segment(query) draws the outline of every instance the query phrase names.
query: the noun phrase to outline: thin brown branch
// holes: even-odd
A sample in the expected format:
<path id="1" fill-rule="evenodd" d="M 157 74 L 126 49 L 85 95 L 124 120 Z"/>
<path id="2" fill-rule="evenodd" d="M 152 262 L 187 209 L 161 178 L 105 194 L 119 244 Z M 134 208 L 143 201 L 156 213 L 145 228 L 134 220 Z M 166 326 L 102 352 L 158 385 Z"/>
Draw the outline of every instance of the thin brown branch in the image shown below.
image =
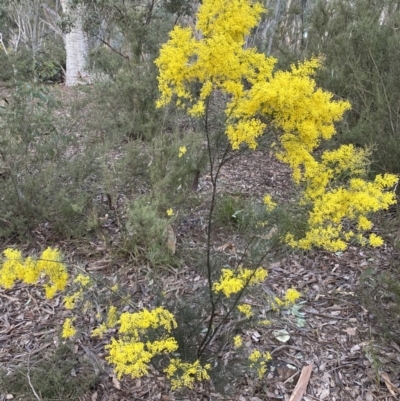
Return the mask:
<path id="1" fill-rule="evenodd" d="M 28 383 L 35 397 L 38 401 L 42 401 L 41 397 L 38 395 L 34 387 L 31 382 L 30 375 L 30 352 L 28 355 L 27 376 L 26 374 L 26 376 L 28 380 Z"/>
<path id="2" fill-rule="evenodd" d="M 390 122 L 391 127 L 393 136 L 395 138 L 396 134 L 393 123 L 392 111 L 390 103 L 387 95 L 385 83 L 384 83 L 381 75 L 374 58 L 370 49 L 369 47 L 368 50 L 371 59 L 373 63 L 378 76 L 381 83 L 384 95 L 388 110 Z"/>
<path id="3" fill-rule="evenodd" d="M 109 44 L 108 42 L 101 38 L 95 35 L 96 39 L 100 40 L 101 42 L 107 46 L 110 50 L 124 58 L 125 60 L 129 62 L 130 61 L 130 57 L 129 56 L 122 53 Z"/>

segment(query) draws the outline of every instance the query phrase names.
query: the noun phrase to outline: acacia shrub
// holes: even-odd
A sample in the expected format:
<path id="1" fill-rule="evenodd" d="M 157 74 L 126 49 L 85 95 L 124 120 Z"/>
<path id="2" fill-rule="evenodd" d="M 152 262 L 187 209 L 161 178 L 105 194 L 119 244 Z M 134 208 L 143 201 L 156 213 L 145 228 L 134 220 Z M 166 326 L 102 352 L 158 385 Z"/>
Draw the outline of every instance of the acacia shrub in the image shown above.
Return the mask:
<path id="1" fill-rule="evenodd" d="M 400 11 L 397 3 L 392 0 L 375 2 L 360 0 L 353 3 L 345 0 L 327 1 L 321 0 L 314 4 L 308 3 L 309 15 L 307 22 L 307 48 L 300 53 L 290 48 L 285 48 L 286 58 L 275 48 L 283 63 L 298 57 L 304 58 L 314 54 L 321 54 L 325 58 L 324 67 L 317 72 L 316 79 L 318 84 L 334 93 L 340 98 L 348 99 L 352 106 L 337 126 L 338 135 L 329 142 L 321 145 L 322 149 L 331 149 L 340 144 L 353 144 L 358 148 L 367 148 L 370 152 L 370 166 L 366 174 L 373 176 L 384 171 L 399 174 L 400 170 L 399 144 L 400 138 L 399 112 L 400 96 L 400 81 L 398 71 L 400 59 L 398 28 L 400 20 Z M 379 334 L 393 339 L 399 331 L 398 325 L 394 324 L 397 320 L 400 302 L 398 284 L 398 269 L 395 262 L 393 267 L 384 274 L 369 268 L 364 274 L 358 293 L 362 302 L 375 316 Z M 374 222 L 391 246 L 397 249 L 396 241 L 390 244 L 390 237 L 397 237 L 398 219 L 388 222 L 388 214 L 382 214 Z M 398 213 L 398 208 L 390 208 Z"/>
<path id="2" fill-rule="evenodd" d="M 372 162 L 372 173 L 387 171 L 394 173 L 400 173 L 399 153 L 400 127 L 398 116 L 398 107 L 400 100 L 400 80 L 398 72 L 398 65 L 400 61 L 400 40 L 396 32 L 400 16 L 400 11 L 395 2 L 389 1 L 373 3 L 367 0 L 360 0 L 354 3 L 341 0 L 333 2 L 319 1 L 310 11 L 307 30 L 307 50 L 302 57 L 308 57 L 313 54 L 321 54 L 325 57 L 324 68 L 317 73 L 318 84 L 340 97 L 350 100 L 352 107 L 338 126 L 338 136 L 335 143 L 351 143 L 361 147 L 367 146 L 373 149 Z M 291 53 L 294 58 L 296 54 Z"/>
<path id="3" fill-rule="evenodd" d="M 291 66 L 290 71 L 274 71 L 275 59 L 268 58 L 245 46 L 245 37 L 256 24 L 264 10 L 260 4 L 233 0 L 228 4 L 222 0 L 205 0 L 199 9 L 197 27 L 174 27 L 169 40 L 162 48 L 157 64 L 160 70 L 159 83 L 161 95 L 157 106 L 164 106 L 172 102 L 181 107 L 202 126 L 208 159 L 209 175 L 212 187 L 206 231 L 205 261 L 206 271 L 205 278 L 199 283 L 208 298 L 208 309 L 198 310 L 199 324 L 205 326 L 194 346 L 196 353 L 185 353 L 191 360 L 185 360 L 179 355 L 174 354 L 178 349 L 177 340 L 170 334 L 177 324 L 175 317 L 163 306 L 138 311 L 135 306 L 116 317 L 116 309 L 95 334 L 117 327 L 120 335 L 105 346 L 109 352 L 108 361 L 113 364 L 118 375 L 128 374 L 135 378 L 147 373 L 153 356 L 172 354 L 164 359 L 169 365 L 162 369 L 174 389 L 184 386 L 193 386 L 194 379 L 208 379 L 211 362 L 217 363 L 218 352 L 230 340 L 237 350 L 243 346 L 243 339 L 239 328 L 241 320 L 255 318 L 255 324 L 269 324 L 267 312 L 292 306 L 301 295 L 294 289 L 282 290 L 283 297 L 272 295 L 266 304 L 253 305 L 244 298 L 249 287 L 263 285 L 268 274 L 263 265 L 270 249 L 256 260 L 250 260 L 250 254 L 244 252 L 232 267 L 214 261 L 215 250 L 212 235 L 220 169 L 229 158 L 229 149 L 240 152 L 247 147 L 254 150 L 258 144 L 258 138 L 266 133 L 267 124 L 273 125 L 279 133 L 279 142 L 273 150 L 279 159 L 287 163 L 293 172 L 293 179 L 300 189 L 299 204 L 309 216 L 306 228 L 298 236 L 293 231 L 281 238 L 291 246 L 303 249 L 317 247 L 332 251 L 344 251 L 350 241 L 356 240 L 363 245 L 380 246 L 383 240 L 370 231 L 372 223 L 369 219 L 371 214 L 396 202 L 390 189 L 397 183 L 397 177 L 388 174 L 375 177 L 375 181 L 367 181 L 365 175 L 366 153 L 347 146 L 316 156 L 313 152 L 322 140 L 331 138 L 335 133 L 334 122 L 340 119 L 349 106 L 347 102 L 334 100 L 331 94 L 317 88 L 313 76 L 322 61 L 316 58 Z M 268 352 L 251 351 L 244 347 L 243 352 L 257 379 L 264 379 L 271 356 Z M 155 224 L 166 224 L 166 218 L 175 215 L 172 206 L 159 215 L 145 203 L 131 219 L 131 223 L 140 222 L 140 229 L 148 223 L 139 221 L 145 212 Z M 208 115 L 212 110 L 210 100 L 212 94 L 224 93 L 222 112 L 226 117 L 224 127 L 213 125 Z M 78 316 L 64 320 L 63 338 L 72 338 L 80 333 L 72 324 Z M 268 193 L 260 200 L 267 211 L 272 212 L 277 205 Z M 188 151 L 185 145 L 176 148 L 176 160 L 182 159 Z M 84 276 L 81 282 L 83 288 L 91 280 Z M 230 56 L 221 59 L 221 52 Z M 226 323 L 234 318 L 231 327 Z M 202 307 L 199 302 L 193 308 Z M 211 145 L 222 143 L 221 147 Z M 134 239 L 140 240 L 140 233 Z"/>

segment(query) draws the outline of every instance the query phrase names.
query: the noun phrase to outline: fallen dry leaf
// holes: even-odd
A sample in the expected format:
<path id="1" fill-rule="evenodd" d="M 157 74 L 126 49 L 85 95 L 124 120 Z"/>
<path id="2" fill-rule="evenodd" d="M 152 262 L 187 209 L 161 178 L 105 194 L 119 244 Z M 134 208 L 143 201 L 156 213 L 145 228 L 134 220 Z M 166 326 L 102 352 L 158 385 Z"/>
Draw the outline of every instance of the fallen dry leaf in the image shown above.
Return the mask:
<path id="1" fill-rule="evenodd" d="M 326 399 L 330 396 L 330 389 L 328 388 L 324 388 L 319 395 L 319 400 L 322 401 Z"/>
<path id="2" fill-rule="evenodd" d="M 229 242 L 228 242 L 223 245 L 215 249 L 220 252 L 222 252 L 228 250 L 232 253 L 236 254 L 236 249 L 233 243 Z"/>
<path id="3" fill-rule="evenodd" d="M 109 268 L 112 264 L 112 260 L 108 257 L 106 257 L 102 259 L 95 262 L 92 262 L 87 268 L 88 271 L 97 271 Z"/>
<path id="4" fill-rule="evenodd" d="M 115 388 L 119 390 L 121 389 L 121 385 L 118 379 L 114 376 L 112 378 L 112 382 Z"/>
<path id="5" fill-rule="evenodd" d="M 289 334 L 285 329 L 280 329 L 282 330 L 274 330 L 272 333 L 275 338 L 279 341 L 285 343 L 290 339 L 290 335 Z"/>
<path id="6" fill-rule="evenodd" d="M 167 246 L 169 250 L 170 250 L 172 255 L 174 255 L 176 251 L 176 236 L 173 229 L 171 225 L 168 225 L 167 228 Z"/>
<path id="7" fill-rule="evenodd" d="M 351 336 L 355 336 L 356 334 L 357 327 L 351 328 L 353 327 L 347 327 L 345 330 L 348 335 Z"/>
<path id="8" fill-rule="evenodd" d="M 392 345 L 400 354 L 400 347 L 393 341 L 391 341 L 390 345 L 391 343 L 391 347 Z"/>
<path id="9" fill-rule="evenodd" d="M 373 396 L 370 392 L 367 392 L 365 396 L 366 401 L 373 401 L 374 397 Z"/>
<path id="10" fill-rule="evenodd" d="M 397 393 L 400 393 L 400 391 L 397 387 L 392 384 L 389 375 L 385 372 L 380 372 L 381 377 L 385 383 L 386 386 L 390 393 L 394 396 L 396 396 Z"/>

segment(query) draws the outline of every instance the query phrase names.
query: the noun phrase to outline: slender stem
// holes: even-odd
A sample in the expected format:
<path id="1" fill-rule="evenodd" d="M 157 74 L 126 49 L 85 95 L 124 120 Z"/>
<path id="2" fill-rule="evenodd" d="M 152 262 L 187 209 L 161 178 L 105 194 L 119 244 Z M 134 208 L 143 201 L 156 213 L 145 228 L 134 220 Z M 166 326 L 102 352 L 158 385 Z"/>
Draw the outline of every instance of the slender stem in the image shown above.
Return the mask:
<path id="1" fill-rule="evenodd" d="M 211 265 L 211 237 L 212 219 L 215 205 L 216 187 L 217 183 L 215 178 L 214 180 L 213 163 L 213 159 L 211 147 L 211 143 L 209 131 L 208 127 L 209 109 L 209 100 L 207 100 L 206 112 L 205 117 L 205 130 L 210 169 L 210 175 L 212 186 L 212 196 L 208 219 L 207 232 L 207 255 L 206 260 L 208 280 L 209 290 L 209 294 L 212 307 L 214 310 L 213 294 L 212 290 Z"/>
<path id="2" fill-rule="evenodd" d="M 373 63 L 378 77 L 381 83 L 385 100 L 386 102 L 389 116 L 389 120 L 393 136 L 393 138 L 396 138 L 396 131 L 393 124 L 392 107 L 387 95 L 386 88 L 385 84 L 380 73 L 379 69 L 377 65 L 370 49 L 369 47 L 368 50 L 371 59 Z"/>
<path id="3" fill-rule="evenodd" d="M 212 220 L 215 204 L 216 193 L 217 185 L 217 178 L 218 170 L 214 179 L 213 156 L 211 146 L 211 142 L 208 124 L 209 116 L 209 99 L 207 99 L 206 109 L 205 114 L 205 132 L 207 143 L 208 156 L 209 158 L 210 175 L 212 186 L 212 195 L 211 202 L 208 219 L 207 232 L 207 250 L 206 259 L 207 275 L 209 291 L 209 295 L 211 306 L 211 314 L 208 325 L 206 333 L 202 341 L 199 346 L 198 351 L 198 357 L 203 345 L 206 341 L 211 332 L 213 320 L 215 312 L 215 306 L 212 287 L 212 279 L 211 256 L 211 238 Z"/>
<path id="4" fill-rule="evenodd" d="M 31 389 L 34 394 L 35 398 L 39 401 L 42 401 L 42 399 L 37 393 L 33 385 L 32 384 L 30 374 L 30 353 L 28 353 L 28 357 L 27 374 L 26 376 L 28 380 L 28 383 Z"/>
<path id="5" fill-rule="evenodd" d="M 207 337 L 208 331 L 199 348 L 198 353 L 199 358 L 204 352 L 206 348 L 218 332 L 219 330 L 224 324 L 238 303 L 242 296 L 244 291 L 246 290 L 251 280 L 257 271 L 257 267 L 252 273 L 243 287 L 241 291 L 237 295 L 235 300 L 225 315 L 215 329 L 212 334 Z M 272 245 L 268 250 L 268 251 L 264 253 L 262 257 L 258 260 L 257 265 L 260 265 L 266 257 L 275 247 L 279 243 L 280 239 L 278 238 Z M 214 316 L 213 314 L 210 319 L 212 322 Z M 251 240 L 248 245 L 247 248 L 250 246 Z M 240 261 L 237 267 L 237 269 L 240 265 Z"/>
<path id="6" fill-rule="evenodd" d="M 207 275 L 211 308 L 211 314 L 206 333 L 198 348 L 198 356 L 200 355 L 212 331 L 212 327 L 215 315 L 215 309 L 216 303 L 214 300 L 212 276 L 211 253 L 211 245 L 212 223 L 215 206 L 217 190 L 217 186 L 219 174 L 229 150 L 229 145 L 227 145 L 220 159 L 216 169 L 214 172 L 214 167 L 215 157 L 212 151 L 211 140 L 209 128 L 209 113 L 210 99 L 208 98 L 206 103 L 205 120 L 205 131 L 210 169 L 210 177 L 212 185 L 212 194 L 207 227 L 207 253 L 206 257 Z"/>
<path id="7" fill-rule="evenodd" d="M 212 277 L 211 254 L 211 244 L 212 222 L 213 213 L 215 208 L 218 178 L 222 167 L 225 164 L 230 147 L 228 143 L 224 150 L 214 174 L 214 159 L 211 147 L 211 141 L 208 123 L 208 119 L 209 101 L 207 101 L 205 117 L 205 130 L 210 167 L 210 176 L 212 184 L 212 195 L 209 213 L 207 231 L 207 256 L 206 260 L 208 285 L 209 289 L 209 294 L 211 306 L 211 312 L 206 333 L 198 347 L 198 356 L 199 358 L 207 346 L 215 335 L 216 332 L 221 325 L 213 332 L 212 328 L 215 316 L 216 303 L 214 299 Z M 232 311 L 229 311 L 227 318 Z M 219 296 L 217 300 L 219 300 Z M 235 304 L 236 306 L 237 300 Z"/>
<path id="8" fill-rule="evenodd" d="M 127 299 L 127 296 L 122 296 L 118 290 L 113 290 L 110 286 L 106 285 L 106 286 L 110 292 L 111 292 L 128 305 L 133 309 L 137 311 L 140 309 Z M 74 266 L 83 273 L 88 275 L 98 284 L 103 284 L 102 280 L 97 279 L 93 273 L 77 265 Z M 129 294 L 130 296 L 133 294 Z"/>
<path id="9" fill-rule="evenodd" d="M 98 35 L 94 35 L 94 37 L 100 41 L 105 45 L 112 51 L 122 57 L 127 61 L 128 61 L 129 63 L 130 59 L 129 55 L 123 54 L 123 53 L 119 51 L 115 48 L 109 43 L 103 39 L 99 36 Z"/>
<path id="10" fill-rule="evenodd" d="M 244 153 L 244 148 L 229 157 L 228 156 L 230 145 L 228 144 L 219 158 L 218 140 L 215 152 L 212 151 L 212 147 L 209 123 L 210 97 L 206 101 L 204 124 L 204 130 L 206 138 L 210 172 L 210 177 L 212 185 L 212 192 L 211 201 L 208 218 L 207 231 L 206 264 L 209 295 L 211 310 L 206 332 L 198 347 L 197 354 L 198 358 L 203 354 L 206 348 L 215 336 L 218 331 L 228 318 L 240 299 L 244 290 L 245 290 L 256 271 L 256 268 L 238 295 L 232 306 L 217 327 L 213 331 L 213 325 L 216 314 L 216 306 L 221 297 L 220 293 L 215 301 L 213 290 L 211 252 L 211 239 L 213 220 L 213 215 L 215 208 L 218 178 L 222 167 L 236 156 Z M 263 261 L 269 252 L 267 252 L 259 259 L 259 264 Z M 216 157 L 219 160 L 217 166 L 214 165 Z M 237 268 L 241 265 L 239 261 Z M 247 247 L 250 246 L 251 240 Z"/>
<path id="11" fill-rule="evenodd" d="M 199 346 L 198 351 L 198 357 L 202 356 L 201 355 L 204 351 L 207 346 L 215 335 L 220 326 L 220 324 L 215 331 L 211 334 L 212 324 L 214 319 L 215 313 L 215 305 L 219 300 L 221 296 L 219 293 L 217 300 L 214 305 L 214 310 L 213 308 L 212 313 L 209 321 L 208 328 L 207 332 L 203 339 L 203 340 Z M 240 262 L 239 262 L 236 269 L 240 266 Z M 230 313 L 232 311 L 229 311 L 229 315 Z M 249 243 L 248 247 L 251 244 Z M 243 254 L 242 259 L 244 256 Z"/>

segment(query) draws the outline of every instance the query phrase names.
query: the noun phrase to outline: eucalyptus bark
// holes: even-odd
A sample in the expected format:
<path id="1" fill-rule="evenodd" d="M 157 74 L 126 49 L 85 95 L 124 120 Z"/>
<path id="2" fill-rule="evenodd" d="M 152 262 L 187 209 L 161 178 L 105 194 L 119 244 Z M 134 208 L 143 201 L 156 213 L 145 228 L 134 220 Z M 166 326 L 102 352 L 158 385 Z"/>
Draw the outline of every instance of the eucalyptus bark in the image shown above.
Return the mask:
<path id="1" fill-rule="evenodd" d="M 84 9 L 81 5 L 71 8 L 69 0 L 61 0 L 61 3 L 64 14 L 71 18 L 72 24 L 65 36 L 66 62 L 66 71 L 65 86 L 73 86 L 84 83 L 88 83 L 89 79 L 89 75 L 87 71 L 88 45 L 88 41 L 87 36 L 83 29 L 83 13 Z"/>

